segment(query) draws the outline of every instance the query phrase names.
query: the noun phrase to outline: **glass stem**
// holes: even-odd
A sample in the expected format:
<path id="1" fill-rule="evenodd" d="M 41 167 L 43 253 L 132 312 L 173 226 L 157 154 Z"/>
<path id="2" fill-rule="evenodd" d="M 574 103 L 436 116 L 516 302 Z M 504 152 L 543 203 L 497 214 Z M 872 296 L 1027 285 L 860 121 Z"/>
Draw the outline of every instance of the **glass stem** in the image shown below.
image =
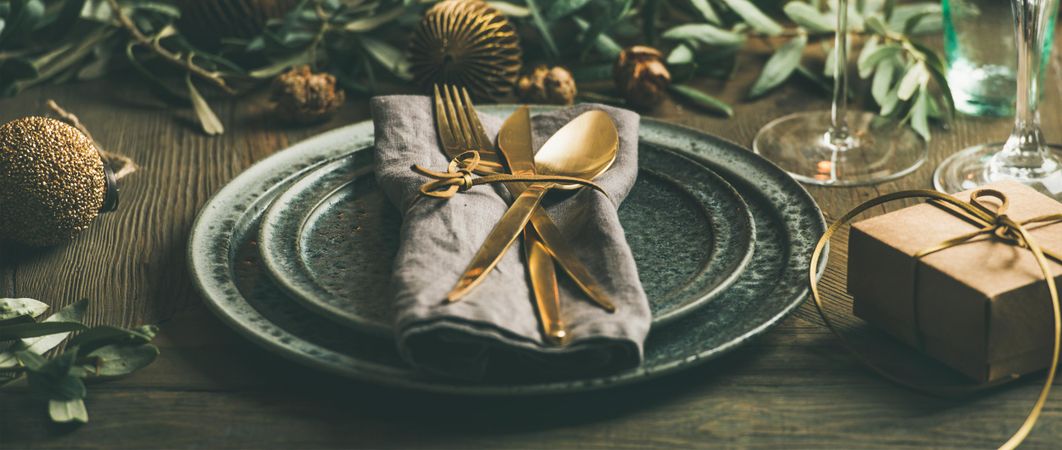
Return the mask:
<path id="1" fill-rule="evenodd" d="M 840 149 L 844 149 L 850 136 L 846 118 L 847 108 L 847 89 L 848 82 L 847 59 L 847 15 L 848 9 L 847 0 L 838 0 L 838 6 L 834 49 L 835 55 L 833 73 L 834 77 L 833 96 L 831 110 L 831 127 L 828 133 L 828 137 L 833 144 Z"/>
<path id="2" fill-rule="evenodd" d="M 1041 78 L 1045 54 L 1045 39 L 1051 17 L 1054 13 L 1057 0 L 1012 0 L 1012 8 L 1015 19 L 1015 40 L 1017 47 L 1017 75 L 1016 112 L 1014 128 L 1003 149 L 994 159 L 996 164 L 1016 169 L 1035 168 L 1041 167 L 1048 156 L 1040 126 L 1038 106 L 1040 100 Z"/>

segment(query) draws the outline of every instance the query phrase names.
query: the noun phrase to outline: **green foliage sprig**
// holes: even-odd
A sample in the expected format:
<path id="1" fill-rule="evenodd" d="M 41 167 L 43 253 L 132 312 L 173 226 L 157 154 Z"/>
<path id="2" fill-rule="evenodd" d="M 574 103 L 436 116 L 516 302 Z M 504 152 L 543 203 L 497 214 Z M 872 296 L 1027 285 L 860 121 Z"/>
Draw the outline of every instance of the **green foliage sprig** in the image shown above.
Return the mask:
<path id="1" fill-rule="evenodd" d="M 152 363 L 160 351 L 150 343 L 158 330 L 153 326 L 143 326 L 132 330 L 109 326 L 88 327 L 82 323 L 88 304 L 87 300 L 81 300 L 40 321 L 35 320 L 48 309 L 48 305 L 35 300 L 22 298 L 2 298 L 0 302 L 0 387 L 25 375 L 32 392 L 48 403 L 49 416 L 56 422 L 88 422 L 88 415 L 83 400 L 87 394 L 85 381 L 123 376 Z M 67 346 L 50 357 L 45 355 L 65 341 Z"/>
<path id="2" fill-rule="evenodd" d="M 836 54 L 831 47 L 836 25 L 837 0 L 644 0 L 633 5 L 624 0 L 536 0 L 527 3 L 533 25 L 543 37 L 546 57 L 553 57 L 557 62 L 582 61 L 582 66 L 573 71 L 581 81 L 608 78 L 610 65 L 620 47 L 615 42 L 649 42 L 666 51 L 668 66 L 676 83 L 671 92 L 707 109 L 729 116 L 732 112 L 730 105 L 684 83 L 697 76 L 727 79 L 735 72 L 738 52 L 751 40 L 760 40 L 772 47 L 773 52 L 747 94 L 748 98 L 759 98 L 794 77 L 804 78 L 830 91 L 833 64 Z M 856 0 L 849 3 L 847 32 L 863 43 L 858 56 L 858 76 L 871 81 L 872 98 L 886 118 L 909 124 L 925 139 L 930 139 L 929 120 L 949 120 L 953 110 L 943 62 L 937 54 L 917 41 L 918 36 L 941 31 L 942 13 L 939 1 L 898 4 L 893 0 Z M 822 46 L 828 55 L 823 70 L 813 70 L 805 56 L 812 45 Z M 574 26 L 582 33 L 563 33 L 566 23 Z M 566 53 L 555 55 L 555 48 L 568 49 Z"/>
<path id="3" fill-rule="evenodd" d="M 224 40 L 220 48 L 203 49 L 183 35 L 178 25 L 182 13 L 172 0 L 0 0 L 0 93 L 10 95 L 35 84 L 99 77 L 115 66 L 131 66 L 149 79 L 163 97 L 192 106 L 206 133 L 220 134 L 225 128 L 210 106 L 208 91 L 234 95 L 295 65 L 308 64 L 334 74 L 344 88 L 366 96 L 377 91 L 379 80 L 386 78 L 401 82 L 410 80 L 406 40 L 431 0 L 304 0 L 282 19 L 270 21 L 259 37 Z M 488 2 L 518 23 L 527 61 L 568 65 L 579 81 L 611 78 L 611 66 L 624 44 L 649 43 L 665 51 L 674 82 L 670 92 L 706 109 L 730 116 L 731 106 L 685 83 L 696 77 L 728 78 L 735 72 L 738 52 L 751 40 L 764 41 L 773 51 L 746 97 L 761 97 L 793 77 L 805 78 L 829 91 L 837 0 L 506 0 Z M 849 7 L 849 32 L 862 47 L 858 54 L 858 76 L 870 82 L 872 99 L 885 117 L 909 124 L 928 140 L 930 119 L 948 120 L 953 110 L 941 57 L 915 40 L 920 35 L 941 31 L 942 14 L 939 2 L 898 3 L 894 0 L 851 0 Z M 828 55 L 824 70 L 815 70 L 806 55 L 812 46 L 821 46 Z"/>

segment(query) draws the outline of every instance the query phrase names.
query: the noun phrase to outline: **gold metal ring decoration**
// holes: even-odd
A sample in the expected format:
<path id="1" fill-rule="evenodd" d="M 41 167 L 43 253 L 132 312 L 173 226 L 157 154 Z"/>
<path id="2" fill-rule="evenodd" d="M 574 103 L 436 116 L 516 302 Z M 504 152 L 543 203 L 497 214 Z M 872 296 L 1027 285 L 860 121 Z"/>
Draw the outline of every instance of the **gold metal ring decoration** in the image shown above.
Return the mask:
<path id="1" fill-rule="evenodd" d="M 966 243 L 979 236 L 988 236 L 1030 251 L 1034 256 L 1047 284 L 1052 308 L 1054 325 L 1051 364 L 1038 398 L 1021 426 L 1000 448 L 1010 450 L 1020 445 L 1029 434 L 1036 423 L 1049 394 L 1055 376 L 1060 354 L 1060 336 L 1062 329 L 1058 292 L 1049 265 L 1048 257 L 1062 264 L 1062 256 L 1042 249 L 1024 226 L 1032 224 L 1045 225 L 1062 221 L 1062 214 L 1040 216 L 1018 223 L 1006 215 L 1009 200 L 1002 192 L 992 189 L 980 189 L 972 193 L 968 203 L 951 196 L 930 190 L 909 190 L 887 194 L 865 202 L 847 213 L 829 227 L 816 245 L 811 258 L 809 274 L 811 293 L 817 310 L 830 331 L 839 339 L 843 346 L 865 366 L 894 383 L 921 392 L 933 395 L 951 397 L 991 388 L 1014 379 L 1006 379 L 977 386 L 960 386 L 940 387 L 923 385 L 892 374 L 857 351 L 844 337 L 826 315 L 817 283 L 817 269 L 823 253 L 835 232 L 860 214 L 874 207 L 897 200 L 913 198 L 925 198 L 931 203 L 977 226 L 977 230 L 946 241 L 914 254 L 916 261 L 925 256 L 942 250 Z M 1001 205 L 993 209 L 992 205 L 982 201 L 986 196 L 1000 200 Z"/>
<path id="2" fill-rule="evenodd" d="M 570 183 L 583 185 L 604 193 L 604 189 L 592 181 L 576 177 L 547 175 L 522 175 L 500 174 L 477 177 L 472 176 L 482 162 L 478 151 L 472 150 L 459 155 L 450 161 L 446 172 L 440 172 L 427 169 L 418 165 L 413 165 L 412 170 L 433 180 L 421 185 L 420 191 L 423 195 L 438 198 L 450 198 L 459 192 L 463 192 L 474 186 L 494 183 L 515 182 L 539 182 Z"/>

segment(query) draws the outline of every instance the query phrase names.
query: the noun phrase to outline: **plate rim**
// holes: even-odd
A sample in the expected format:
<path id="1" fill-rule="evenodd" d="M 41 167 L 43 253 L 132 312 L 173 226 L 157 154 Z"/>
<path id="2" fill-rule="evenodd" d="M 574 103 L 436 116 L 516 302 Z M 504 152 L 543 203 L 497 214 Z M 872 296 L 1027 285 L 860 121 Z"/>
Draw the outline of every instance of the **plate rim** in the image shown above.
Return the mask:
<path id="1" fill-rule="evenodd" d="M 297 187 L 315 184 L 321 178 L 313 176 L 333 166 L 339 166 L 345 161 L 354 158 L 356 151 L 366 151 L 359 149 L 302 174 L 273 199 L 262 213 L 262 224 L 258 232 L 259 246 L 258 254 L 271 278 L 293 301 L 325 318 L 348 328 L 382 337 L 391 337 L 390 330 L 327 302 L 311 301 L 310 297 L 317 296 L 291 280 L 291 275 L 283 276 L 287 272 L 281 269 L 277 256 L 265 250 L 265 243 L 276 241 L 272 236 L 277 235 L 281 230 L 276 226 L 267 226 L 267 219 L 279 213 L 283 206 L 292 202 L 281 202 L 286 198 L 290 199 L 299 195 L 302 191 L 296 191 Z M 337 192 L 354 181 L 347 181 L 340 186 L 330 190 L 326 196 L 318 200 L 316 204 L 309 209 L 312 214 L 322 204 L 327 201 Z M 300 236 L 308 217 L 300 219 L 298 229 Z M 297 250 L 301 245 L 297 235 L 294 244 Z M 304 264 L 292 263 L 304 269 Z M 355 172 L 361 172 L 361 167 Z"/>

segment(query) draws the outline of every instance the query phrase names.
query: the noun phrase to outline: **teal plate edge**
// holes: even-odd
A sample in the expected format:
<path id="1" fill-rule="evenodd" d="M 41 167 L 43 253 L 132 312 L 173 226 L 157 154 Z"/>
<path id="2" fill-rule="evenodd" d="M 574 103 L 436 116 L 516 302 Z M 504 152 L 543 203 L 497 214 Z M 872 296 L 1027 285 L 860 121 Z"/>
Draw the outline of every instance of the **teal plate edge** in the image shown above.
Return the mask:
<path id="1" fill-rule="evenodd" d="M 733 177 L 741 178 L 744 173 L 761 172 L 771 179 L 748 180 L 785 216 L 803 216 L 799 223 L 784 222 L 788 233 L 800 238 L 791 255 L 785 278 L 798 284 L 785 287 L 784 280 L 773 279 L 782 292 L 771 292 L 772 297 L 784 294 L 785 304 L 766 320 L 721 344 L 700 352 L 650 367 L 646 365 L 618 374 L 583 380 L 570 380 L 524 385 L 492 385 L 456 384 L 414 373 L 409 369 L 361 361 L 345 355 L 332 354 L 322 360 L 322 353 L 336 353 L 307 342 L 308 348 L 294 349 L 287 343 L 300 338 L 269 324 L 242 297 L 230 280 L 233 276 L 231 267 L 221 267 L 210 258 L 222 251 L 228 260 L 236 249 L 231 246 L 232 231 L 242 224 L 225 217 L 226 210 L 246 210 L 242 218 L 257 217 L 267 206 L 256 199 L 273 194 L 312 169 L 355 150 L 372 144 L 372 122 L 367 121 L 333 130 L 308 139 L 257 163 L 240 174 L 208 201 L 193 224 L 188 250 L 188 260 L 194 283 L 208 305 L 223 321 L 254 342 L 295 362 L 360 380 L 419 390 L 472 395 L 529 395 L 585 391 L 619 386 L 650 379 L 699 364 L 726 353 L 768 329 L 790 313 L 807 298 L 806 269 L 814 243 L 825 229 L 825 222 L 813 199 L 805 189 L 776 166 L 734 143 L 694 129 L 653 119 L 643 118 L 642 140 L 668 142 L 672 148 L 682 148 L 681 153 L 710 167 L 733 184 Z M 508 114 L 516 107 L 512 105 L 497 105 L 479 108 L 487 113 Z M 711 160 L 712 147 L 729 149 L 729 161 Z M 535 110 L 553 109 L 540 106 Z M 822 261 L 819 273 L 827 261 Z"/>

